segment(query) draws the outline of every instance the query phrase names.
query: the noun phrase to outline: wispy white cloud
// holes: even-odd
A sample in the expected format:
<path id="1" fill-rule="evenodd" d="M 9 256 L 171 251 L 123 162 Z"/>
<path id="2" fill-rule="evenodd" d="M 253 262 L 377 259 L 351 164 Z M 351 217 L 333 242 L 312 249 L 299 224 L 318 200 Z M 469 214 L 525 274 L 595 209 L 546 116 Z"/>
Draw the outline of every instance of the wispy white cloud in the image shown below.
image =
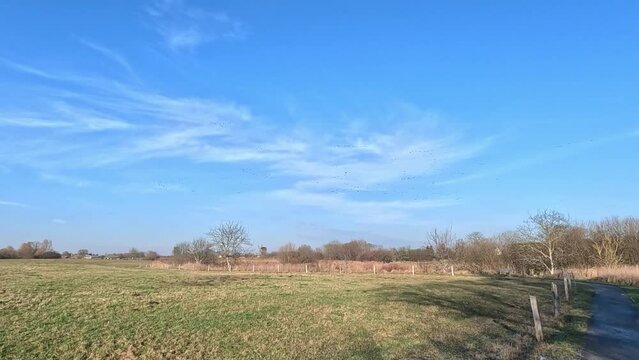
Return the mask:
<path id="1" fill-rule="evenodd" d="M 3 63 L 7 67 L 23 73 L 49 79 L 57 79 L 52 75 L 39 69 L 22 64 L 14 62 L 4 58 L 0 58 L 0 63 Z"/>
<path id="2" fill-rule="evenodd" d="M 42 179 L 79 187 L 90 186 L 88 182 L 64 176 L 69 170 L 132 164 L 154 159 L 176 158 L 198 163 L 244 163 L 251 167 L 259 167 L 262 173 L 277 175 L 283 185 L 269 193 L 292 204 L 315 207 L 365 219 L 396 221 L 407 218 L 412 213 L 435 207 L 455 205 L 451 199 L 419 199 L 407 200 L 387 194 L 384 201 L 362 200 L 353 194 L 364 192 L 380 194 L 382 190 L 400 188 L 405 180 L 434 175 L 454 165 L 478 155 L 495 142 L 495 137 L 467 138 L 463 134 L 438 129 L 435 115 L 412 108 L 407 113 L 405 107 L 398 111 L 404 121 L 393 119 L 394 125 L 371 129 L 362 124 L 328 131 L 323 137 L 312 131 L 287 130 L 284 125 L 278 126 L 254 114 L 245 106 L 213 99 L 170 96 L 141 87 L 108 80 L 74 75 L 66 77 L 48 71 L 57 79 L 42 93 L 41 100 L 47 105 L 39 109 L 34 106 L 28 114 L 29 119 L 64 122 L 64 124 L 31 122 L 33 126 L 50 125 L 46 134 L 29 133 L 29 137 L 18 139 L 0 135 L 0 162 L 10 165 L 30 166 L 44 174 Z M 156 184 L 134 183 L 115 190 L 149 194 L 188 191 L 180 184 Z M 0 108 L 0 119 L 14 119 L 10 113 L 3 113 Z M 102 136 L 84 136 L 107 130 L 113 130 Z"/>
<path id="3" fill-rule="evenodd" d="M 69 128 L 73 126 L 73 123 L 65 121 L 54 120 L 39 118 L 42 114 L 30 114 L 27 113 L 23 114 L 5 114 L 0 117 L 0 126 L 9 126 L 33 128 Z"/>
<path id="4" fill-rule="evenodd" d="M 222 40 L 245 38 L 246 33 L 244 24 L 240 21 L 223 12 L 213 12 L 193 6 L 182 0 L 159 0 L 147 7 L 146 11 L 153 21 L 155 31 L 161 35 L 166 46 L 173 51 L 180 51 L 184 50 L 191 51 L 206 43 Z"/>
<path id="5" fill-rule="evenodd" d="M 57 174 L 51 173 L 41 173 L 40 178 L 46 181 L 63 185 L 76 187 L 80 188 L 89 187 L 97 184 L 96 182 L 66 175 Z"/>
<path id="6" fill-rule="evenodd" d="M 118 65 L 124 69 L 129 75 L 136 76 L 134 71 L 132 67 L 123 55 L 116 51 L 103 46 L 91 41 L 84 39 L 80 39 L 80 42 L 85 46 L 97 52 Z"/>
<path id="7" fill-rule="evenodd" d="M 423 200 L 396 200 L 386 201 L 356 200 L 349 198 L 343 193 L 312 192 L 294 189 L 278 190 L 271 193 L 271 195 L 281 200 L 295 204 L 319 208 L 334 214 L 341 214 L 355 219 L 355 221 L 362 223 L 387 223 L 404 222 L 412 218 L 412 213 L 415 211 L 434 208 L 445 207 L 457 204 L 457 200 L 444 198 Z"/>
<path id="8" fill-rule="evenodd" d="M 91 110 L 78 108 L 62 103 L 57 103 L 53 105 L 44 107 L 38 112 L 33 111 L 25 113 L 10 113 L 0 114 L 0 126 L 35 128 L 65 129 L 69 131 L 77 131 L 81 132 L 90 131 L 98 131 L 130 129 L 132 125 L 124 121 L 107 117 Z"/>
<path id="9" fill-rule="evenodd" d="M 128 192 L 132 193 L 145 194 L 176 193 L 181 193 L 189 191 L 187 187 L 181 184 L 177 183 L 162 181 L 157 181 L 150 183 L 132 183 L 116 187 L 115 190 L 118 192 Z"/>
<path id="10" fill-rule="evenodd" d="M 32 206 L 18 202 L 2 200 L 0 200 L 0 206 L 8 206 L 24 208 L 29 208 Z"/>
<path id="11" fill-rule="evenodd" d="M 598 138 L 591 138 L 587 140 L 558 144 L 550 148 L 544 148 L 536 151 L 531 155 L 526 155 L 505 163 L 501 163 L 495 167 L 457 177 L 435 182 L 433 185 L 440 186 L 453 185 L 465 183 L 476 180 L 503 175 L 519 170 L 547 163 L 549 161 L 561 159 L 579 154 L 606 144 L 627 140 L 635 138 L 639 138 L 639 130 L 626 132 L 610 135 L 605 135 Z"/>
<path id="12" fill-rule="evenodd" d="M 54 218 L 53 220 L 52 218 L 52 223 L 57 224 L 63 225 L 68 223 L 68 221 L 64 219 L 58 218 Z"/>

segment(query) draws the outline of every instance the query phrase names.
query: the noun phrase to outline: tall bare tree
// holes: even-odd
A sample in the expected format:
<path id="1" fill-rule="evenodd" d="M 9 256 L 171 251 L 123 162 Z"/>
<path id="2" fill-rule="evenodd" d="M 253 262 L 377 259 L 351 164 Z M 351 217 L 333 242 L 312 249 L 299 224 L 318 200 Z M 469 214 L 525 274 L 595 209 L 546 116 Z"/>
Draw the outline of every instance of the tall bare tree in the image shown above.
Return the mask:
<path id="1" fill-rule="evenodd" d="M 436 227 L 427 234 L 426 245 L 430 246 L 434 251 L 437 258 L 442 259 L 446 259 L 450 257 L 451 248 L 454 242 L 454 237 L 455 237 L 450 228 L 445 229 L 444 231 L 439 231 Z"/>
<path id="2" fill-rule="evenodd" d="M 235 257 L 243 254 L 248 251 L 247 247 L 252 246 L 247 232 L 241 224 L 236 222 L 227 222 L 221 224 L 207 233 L 210 238 L 214 248 L 219 254 L 225 258 L 228 271 L 232 271 L 231 264 L 231 259 Z"/>
<path id="3" fill-rule="evenodd" d="M 530 217 L 520 229 L 521 235 L 526 242 L 524 244 L 528 251 L 526 255 L 529 261 L 543 266 L 551 274 L 555 274 L 558 262 L 562 254 L 562 243 L 564 239 L 564 235 L 569 226 L 569 220 L 565 215 L 553 210 L 543 210 Z"/>

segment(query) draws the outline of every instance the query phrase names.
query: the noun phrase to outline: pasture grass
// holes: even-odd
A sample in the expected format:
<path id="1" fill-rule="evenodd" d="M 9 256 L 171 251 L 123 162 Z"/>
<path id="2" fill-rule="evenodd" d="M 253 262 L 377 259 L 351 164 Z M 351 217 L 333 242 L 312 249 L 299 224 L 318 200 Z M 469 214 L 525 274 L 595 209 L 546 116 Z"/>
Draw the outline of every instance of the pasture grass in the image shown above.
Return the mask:
<path id="1" fill-rule="evenodd" d="M 633 286 L 624 286 L 625 292 L 627 295 L 635 305 L 635 306 L 639 307 L 639 287 Z"/>
<path id="2" fill-rule="evenodd" d="M 136 262 L 96 260 L 0 260 L 0 358 L 5 359 L 462 359 L 527 359 L 544 355 L 554 359 L 577 359 L 586 324 L 591 293 L 586 287 L 579 289 L 573 305 L 563 304 L 564 318 L 558 321 L 552 319 L 550 285 L 548 281 L 464 276 L 376 275 L 282 274 L 278 275 L 232 274 L 139 268 Z M 528 294 L 538 295 L 547 342 L 538 347 L 531 335 L 532 324 Z"/>

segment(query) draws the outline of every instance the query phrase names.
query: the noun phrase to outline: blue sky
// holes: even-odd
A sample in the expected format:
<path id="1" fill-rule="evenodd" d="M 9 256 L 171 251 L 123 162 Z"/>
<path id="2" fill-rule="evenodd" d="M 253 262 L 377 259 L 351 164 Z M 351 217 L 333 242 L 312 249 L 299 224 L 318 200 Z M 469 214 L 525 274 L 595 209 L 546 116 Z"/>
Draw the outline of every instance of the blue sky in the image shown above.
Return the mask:
<path id="1" fill-rule="evenodd" d="M 45 2 L 19 0 L 0 3 L 0 247 L 49 237 L 58 250 L 126 251 L 131 246 L 168 253 L 173 244 L 196 237 L 224 220 L 240 220 L 248 229 L 254 243 L 274 248 L 288 241 L 318 246 L 331 240 L 364 239 L 383 246 L 422 246 L 429 228 L 450 226 L 459 235 L 475 230 L 490 234 L 513 228 L 538 209 L 553 208 L 583 222 L 613 215 L 639 216 L 639 3 L 635 1 L 404 1 L 90 1 Z"/>

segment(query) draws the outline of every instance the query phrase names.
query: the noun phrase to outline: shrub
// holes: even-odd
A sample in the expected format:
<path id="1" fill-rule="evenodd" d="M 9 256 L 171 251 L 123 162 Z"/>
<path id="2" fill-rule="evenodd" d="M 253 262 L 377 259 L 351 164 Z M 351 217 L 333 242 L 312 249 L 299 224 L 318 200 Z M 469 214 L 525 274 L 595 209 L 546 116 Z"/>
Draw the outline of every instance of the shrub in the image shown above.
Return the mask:
<path id="1" fill-rule="evenodd" d="M 63 256 L 59 253 L 55 251 L 46 251 L 39 255 L 37 258 L 42 259 L 58 259 L 62 257 Z"/>

